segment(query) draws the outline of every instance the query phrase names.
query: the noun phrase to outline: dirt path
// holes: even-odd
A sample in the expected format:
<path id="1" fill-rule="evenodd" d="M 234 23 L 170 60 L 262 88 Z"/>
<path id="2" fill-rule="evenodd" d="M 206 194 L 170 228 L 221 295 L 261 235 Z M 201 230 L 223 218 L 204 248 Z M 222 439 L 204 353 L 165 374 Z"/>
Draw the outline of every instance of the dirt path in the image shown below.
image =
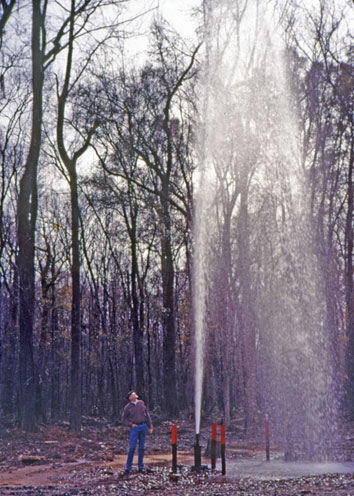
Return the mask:
<path id="1" fill-rule="evenodd" d="M 27 466 L 19 468 L 6 472 L 0 473 L 0 487 L 14 487 L 29 486 L 34 487 L 45 486 L 53 484 L 54 485 L 60 483 L 64 476 L 68 475 L 75 470 L 79 470 L 85 467 L 86 468 L 90 465 L 85 461 L 78 461 L 73 463 L 55 465 L 55 464 Z"/>
<path id="2" fill-rule="evenodd" d="M 124 470 L 126 459 L 126 455 L 118 455 L 110 462 L 101 463 L 93 462 L 89 462 L 83 458 L 71 463 L 55 463 L 25 466 L 0 473 L 0 487 L 37 487 L 54 485 L 58 485 L 65 479 L 81 471 L 101 471 L 107 475 L 117 476 Z M 165 467 L 171 465 L 171 453 L 157 453 L 146 455 L 144 460 L 147 467 Z M 180 452 L 178 455 L 178 463 L 189 466 L 193 465 L 193 457 L 187 452 Z M 134 464 L 137 465 L 137 457 L 135 457 Z"/>

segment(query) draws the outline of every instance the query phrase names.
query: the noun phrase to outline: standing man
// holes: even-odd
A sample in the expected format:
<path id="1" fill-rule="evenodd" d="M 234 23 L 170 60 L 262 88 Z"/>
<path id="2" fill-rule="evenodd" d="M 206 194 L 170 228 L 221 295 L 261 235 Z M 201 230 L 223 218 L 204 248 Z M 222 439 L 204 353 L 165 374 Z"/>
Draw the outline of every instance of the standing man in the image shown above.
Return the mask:
<path id="1" fill-rule="evenodd" d="M 138 463 L 138 469 L 142 474 L 144 471 L 144 466 L 143 461 L 146 432 L 152 435 L 153 429 L 151 419 L 147 409 L 143 401 L 138 399 L 138 395 L 134 391 L 130 391 L 127 396 L 129 403 L 124 408 L 122 416 L 122 424 L 130 427 L 129 449 L 127 458 L 126 469 L 123 475 L 128 475 L 130 472 L 137 443 L 139 440 Z"/>

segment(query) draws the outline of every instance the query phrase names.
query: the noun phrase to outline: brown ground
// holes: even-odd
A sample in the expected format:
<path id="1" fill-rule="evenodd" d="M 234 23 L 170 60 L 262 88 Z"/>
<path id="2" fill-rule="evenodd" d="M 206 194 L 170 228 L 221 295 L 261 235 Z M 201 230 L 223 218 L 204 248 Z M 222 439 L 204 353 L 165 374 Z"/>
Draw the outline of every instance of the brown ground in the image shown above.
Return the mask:
<path id="1" fill-rule="evenodd" d="M 41 427 L 37 433 L 31 435 L 10 427 L 2 429 L 0 433 L 0 495 L 33 496 L 49 496 L 118 495 L 122 496 L 135 495 L 183 496 L 196 495 L 212 496 L 233 495 L 253 496 L 296 495 L 322 495 L 341 496 L 354 494 L 354 475 L 328 475 L 282 480 L 264 481 L 222 476 L 219 469 L 213 473 L 209 470 L 204 470 L 199 474 L 190 471 L 194 461 L 193 450 L 194 434 L 192 422 L 178 421 L 178 472 L 175 478 L 171 473 L 171 455 L 170 436 L 171 422 L 163 422 L 157 423 L 154 434 L 147 438 L 145 462 L 147 474 L 140 474 L 133 470 L 129 478 L 122 477 L 126 458 L 127 440 L 127 433 L 124 428 L 93 419 L 85 419 L 84 427 L 80 436 L 76 436 L 69 432 L 68 425 L 64 423 L 53 426 Z M 228 432 L 227 437 L 227 461 L 233 459 L 264 459 L 264 449 L 262 442 L 241 440 L 237 432 Z M 272 457 L 282 456 L 273 446 Z M 206 436 L 201 438 L 201 444 L 205 447 L 207 443 Z M 204 458 L 202 462 L 210 465 L 210 459 Z M 207 425 L 204 430 L 209 431 Z"/>

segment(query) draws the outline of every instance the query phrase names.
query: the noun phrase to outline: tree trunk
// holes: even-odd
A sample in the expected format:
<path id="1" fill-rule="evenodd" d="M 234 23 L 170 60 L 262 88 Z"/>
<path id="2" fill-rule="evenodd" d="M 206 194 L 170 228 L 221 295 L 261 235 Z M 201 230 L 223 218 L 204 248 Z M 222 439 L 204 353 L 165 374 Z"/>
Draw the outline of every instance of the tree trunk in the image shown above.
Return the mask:
<path id="1" fill-rule="evenodd" d="M 35 294 L 35 271 L 34 266 L 35 244 L 35 232 L 37 212 L 37 168 L 41 145 L 43 82 L 44 77 L 43 68 L 43 55 L 41 49 L 41 34 L 42 16 L 39 0 L 33 0 L 32 27 L 32 89 L 33 93 L 32 114 L 32 130 L 30 146 L 24 173 L 20 182 L 20 189 L 17 208 L 18 220 L 18 251 L 17 264 L 19 279 L 19 296 L 20 362 L 19 415 L 21 428 L 32 432 L 35 427 L 35 375 L 33 357 L 33 345 L 32 340 Z"/>
<path id="2" fill-rule="evenodd" d="M 9 316 L 9 320 L 5 327 L 4 336 L 9 336 L 3 356 L 2 360 L 4 388 L 2 398 L 2 408 L 5 414 L 10 414 L 14 413 L 14 403 L 16 387 L 16 362 L 14 358 L 16 355 L 16 347 L 17 339 L 16 326 L 18 318 L 18 280 L 16 268 L 15 269 L 12 295 L 11 293 L 8 312 Z"/>
<path id="3" fill-rule="evenodd" d="M 354 127 L 351 128 L 351 145 L 349 166 L 348 179 L 348 205 L 346 221 L 345 242 L 346 240 L 346 270 L 345 274 L 346 288 L 346 300 L 347 334 L 349 339 L 348 348 L 348 376 L 349 382 L 348 387 L 349 389 L 348 394 L 349 404 L 352 416 L 354 417 L 354 297 L 353 274 L 353 220 L 354 198 L 353 178 L 354 158 Z"/>
<path id="4" fill-rule="evenodd" d="M 80 218 L 78 190 L 77 165 L 78 160 L 85 152 L 89 146 L 91 138 L 97 126 L 96 122 L 88 133 L 81 147 L 76 151 L 70 157 L 65 145 L 64 135 L 65 117 L 65 110 L 69 95 L 69 90 L 72 89 L 70 81 L 72 74 L 75 33 L 74 29 L 75 19 L 75 0 L 71 0 L 71 11 L 68 38 L 68 47 L 64 80 L 63 86 L 58 99 L 57 142 L 60 157 L 64 164 L 69 176 L 70 193 L 71 203 L 71 233 L 72 251 L 71 268 L 72 290 L 71 327 L 71 397 L 70 429 L 78 433 L 81 429 L 82 400 L 81 393 L 81 358 L 80 354 L 81 342 L 81 319 L 80 270 L 79 224 Z"/>
<path id="5" fill-rule="evenodd" d="M 143 335 L 142 324 L 139 317 L 139 308 L 138 285 L 138 273 L 137 250 L 136 229 L 133 225 L 131 237 L 131 275 L 132 295 L 131 293 L 132 301 L 132 312 L 133 334 L 135 361 L 136 383 L 136 389 L 140 394 L 144 395 L 145 391 L 144 370 L 143 343 Z"/>
<path id="6" fill-rule="evenodd" d="M 59 340 L 59 335 L 58 337 L 59 330 L 58 313 L 56 297 L 56 290 L 55 277 L 56 270 L 54 258 L 52 258 L 51 274 L 53 283 L 51 287 L 51 293 L 50 297 L 51 303 L 51 317 L 50 321 L 51 333 L 51 351 L 50 355 L 51 365 L 51 376 L 50 374 L 51 390 L 50 406 L 51 412 L 51 421 L 56 420 L 60 414 L 60 359 L 58 350 Z"/>
<path id="7" fill-rule="evenodd" d="M 71 273 L 72 283 L 72 302 L 71 325 L 71 404 L 70 427 L 75 433 L 81 431 L 81 416 L 82 412 L 81 399 L 81 362 L 80 358 L 81 336 L 80 281 L 80 261 L 79 238 L 79 207 L 76 169 L 75 165 L 71 165 L 69 172 L 70 176 L 71 210 L 72 224 L 71 229 L 72 251 Z"/>
<path id="8" fill-rule="evenodd" d="M 242 298 L 241 309 L 241 318 L 243 349 L 243 362 L 244 384 L 246 407 L 246 424 L 248 428 L 254 427 L 256 420 L 256 334 L 255 314 L 252 307 L 253 301 L 251 287 L 251 276 L 249 252 L 250 248 L 249 235 L 247 199 L 247 195 L 242 192 L 241 201 L 241 206 L 239 222 L 239 258 L 238 262 L 239 266 L 240 282 Z"/>
<path id="9" fill-rule="evenodd" d="M 172 250 L 171 229 L 171 222 L 167 200 L 163 210 L 164 214 L 163 221 L 164 223 L 161 244 L 161 257 L 162 263 L 161 267 L 162 273 L 163 297 L 163 315 L 162 319 L 163 331 L 163 347 L 164 397 L 167 411 L 172 415 L 178 414 L 178 404 L 176 380 L 176 368 L 175 364 L 176 360 L 175 345 L 175 321 L 174 298 L 174 271 Z"/>

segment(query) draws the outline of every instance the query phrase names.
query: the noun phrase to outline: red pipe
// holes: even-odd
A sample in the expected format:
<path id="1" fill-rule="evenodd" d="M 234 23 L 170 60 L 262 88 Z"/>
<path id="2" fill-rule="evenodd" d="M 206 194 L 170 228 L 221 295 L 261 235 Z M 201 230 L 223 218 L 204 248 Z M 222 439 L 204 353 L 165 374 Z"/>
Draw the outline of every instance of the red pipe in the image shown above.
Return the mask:
<path id="1" fill-rule="evenodd" d="M 212 423 L 212 440 L 216 441 L 217 439 L 217 425 L 216 423 Z"/>
<path id="2" fill-rule="evenodd" d="M 177 425 L 173 424 L 172 427 L 172 445 L 177 444 Z"/>
<path id="3" fill-rule="evenodd" d="M 175 475 L 177 472 L 177 425 L 173 424 L 172 427 L 172 471 Z"/>
<path id="4" fill-rule="evenodd" d="M 223 424 L 221 424 L 220 428 L 221 440 L 221 444 L 224 445 L 225 445 L 225 425 Z"/>

